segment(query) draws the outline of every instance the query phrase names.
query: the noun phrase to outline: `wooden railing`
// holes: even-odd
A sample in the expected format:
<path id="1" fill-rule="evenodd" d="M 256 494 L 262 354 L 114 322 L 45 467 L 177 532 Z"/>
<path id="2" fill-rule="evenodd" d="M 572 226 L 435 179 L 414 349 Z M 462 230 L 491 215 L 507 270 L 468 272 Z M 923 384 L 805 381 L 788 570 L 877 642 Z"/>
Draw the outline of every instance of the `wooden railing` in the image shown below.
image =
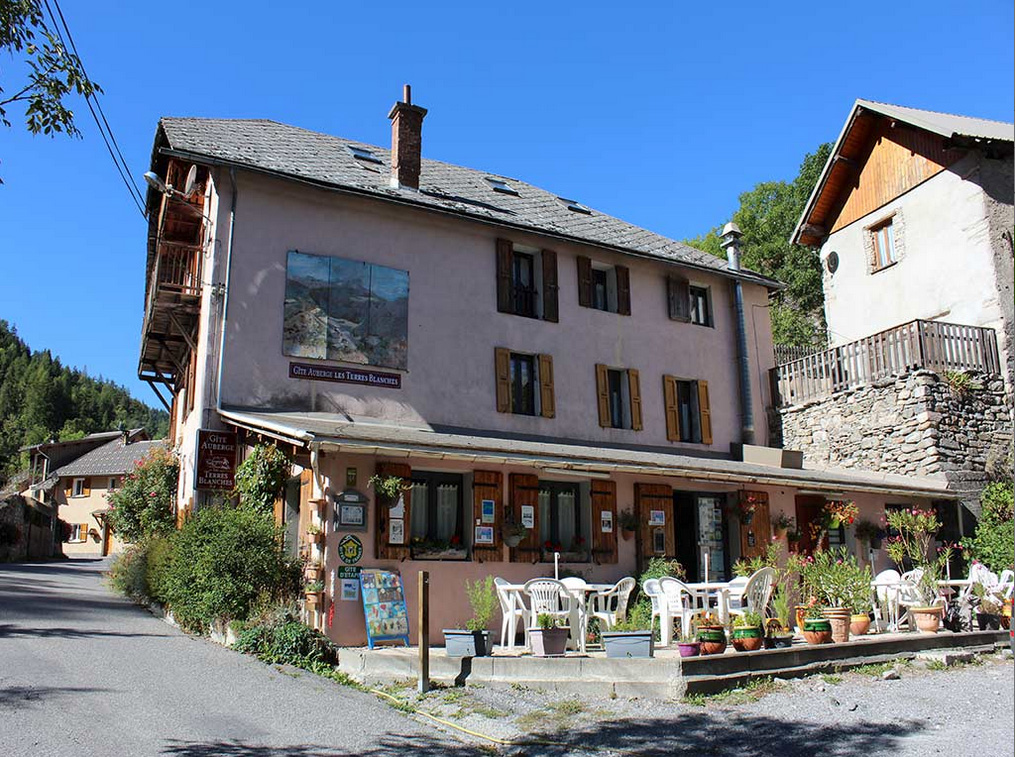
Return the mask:
<path id="1" fill-rule="evenodd" d="M 996 374 L 1000 371 L 996 334 L 994 329 L 933 321 L 915 320 L 857 341 L 812 354 L 775 367 L 771 372 L 773 399 L 778 406 L 787 406 L 830 395 L 836 392 L 921 368 L 940 373 L 965 370 Z"/>
<path id="2" fill-rule="evenodd" d="M 202 255 L 200 249 L 193 247 L 163 243 L 159 247 L 154 279 L 159 289 L 198 297 L 201 292 L 201 269 Z"/>

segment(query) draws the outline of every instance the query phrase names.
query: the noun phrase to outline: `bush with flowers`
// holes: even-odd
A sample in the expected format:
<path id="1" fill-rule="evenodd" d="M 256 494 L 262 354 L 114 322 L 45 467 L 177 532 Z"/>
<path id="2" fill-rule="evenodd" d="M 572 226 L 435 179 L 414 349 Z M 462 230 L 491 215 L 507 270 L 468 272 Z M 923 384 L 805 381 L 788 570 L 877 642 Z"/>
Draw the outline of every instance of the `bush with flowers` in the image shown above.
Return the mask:
<path id="1" fill-rule="evenodd" d="M 179 472 L 179 462 L 174 454 L 163 446 L 156 446 L 125 476 L 122 485 L 107 496 L 110 507 L 108 518 L 114 532 L 123 540 L 130 543 L 137 543 L 149 537 L 171 532 L 175 526 L 174 504 L 176 497 Z"/>
<path id="2" fill-rule="evenodd" d="M 819 551 L 800 560 L 800 572 L 802 583 L 802 592 L 810 604 L 819 604 L 826 607 L 850 607 L 854 613 L 864 613 L 869 609 L 872 577 L 869 566 L 860 566 L 854 556 L 850 555 L 846 547 L 840 547 L 834 550 Z"/>
<path id="3" fill-rule="evenodd" d="M 889 556 L 901 570 L 906 570 L 907 565 L 922 572 L 916 590 L 927 607 L 939 597 L 938 583 L 951 556 L 951 548 L 947 546 L 935 550 L 934 539 L 942 525 L 934 511 L 917 508 L 905 508 L 886 512 L 886 522 L 894 534 L 888 537 L 885 547 Z"/>

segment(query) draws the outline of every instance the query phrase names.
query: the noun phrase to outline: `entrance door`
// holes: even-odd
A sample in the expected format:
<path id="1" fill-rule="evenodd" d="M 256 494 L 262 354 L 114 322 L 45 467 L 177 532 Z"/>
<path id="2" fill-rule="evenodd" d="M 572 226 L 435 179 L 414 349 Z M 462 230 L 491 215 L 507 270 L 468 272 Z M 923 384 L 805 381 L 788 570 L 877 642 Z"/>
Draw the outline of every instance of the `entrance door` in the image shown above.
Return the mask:
<path id="1" fill-rule="evenodd" d="M 811 524 L 821 522 L 822 512 L 826 499 L 820 495 L 795 495 L 795 506 L 797 526 L 801 534 L 801 538 L 796 549 L 801 554 L 812 554 L 819 546 L 814 539 Z M 827 538 L 822 539 L 821 547 L 827 549 Z"/>
<path id="2" fill-rule="evenodd" d="M 301 483 L 301 477 L 293 477 L 287 482 L 283 501 L 282 514 L 287 551 L 293 557 L 297 557 L 299 550 Z"/>
<path id="3" fill-rule="evenodd" d="M 675 538 L 677 559 L 684 568 L 689 582 L 697 582 L 701 580 L 699 568 L 698 507 L 698 498 L 695 492 L 675 491 L 673 497 Z"/>
<path id="4" fill-rule="evenodd" d="M 101 555 L 104 557 L 109 555 L 111 548 L 111 535 L 112 529 L 108 522 L 104 522 L 102 532 L 102 542 Z"/>
<path id="5" fill-rule="evenodd" d="M 637 549 L 639 566 L 642 570 L 651 558 L 657 557 L 676 559 L 676 552 L 674 534 L 674 505 L 672 488 L 668 485 L 636 483 L 635 488 L 635 511 L 639 526 L 637 533 Z"/>
<path id="6" fill-rule="evenodd" d="M 741 559 L 748 559 L 765 554 L 771 537 L 769 502 L 767 492 L 742 492 L 741 496 L 750 496 L 754 505 L 754 512 L 750 523 L 740 522 L 740 553 Z"/>

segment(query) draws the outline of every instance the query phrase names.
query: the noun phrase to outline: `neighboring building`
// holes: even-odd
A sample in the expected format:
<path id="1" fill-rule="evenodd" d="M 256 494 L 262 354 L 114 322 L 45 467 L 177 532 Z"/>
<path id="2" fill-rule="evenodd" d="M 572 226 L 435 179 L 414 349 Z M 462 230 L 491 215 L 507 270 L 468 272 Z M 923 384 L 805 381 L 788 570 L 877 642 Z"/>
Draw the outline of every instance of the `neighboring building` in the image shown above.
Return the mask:
<path id="1" fill-rule="evenodd" d="M 782 443 L 804 451 L 808 463 L 898 473 L 928 475 L 945 480 L 974 515 L 992 456 L 1005 458 L 1012 445 L 1012 392 L 1015 372 L 1013 270 L 1013 125 L 860 100 L 856 101 L 797 226 L 791 241 L 820 248 L 830 349 L 780 365 L 774 373 Z M 973 517 L 965 517 L 963 528 L 972 528 Z"/>
<path id="2" fill-rule="evenodd" d="M 153 447 L 164 442 L 149 440 L 144 428 L 130 431 L 96 433 L 75 441 L 46 443 L 28 448 L 34 479 L 24 494 L 57 507 L 60 519 L 67 524 L 69 533 L 62 549 L 67 556 L 99 555 L 104 556 L 119 550 L 123 545 L 116 538 L 105 516 L 109 508 L 108 495 L 121 485 L 123 477 L 131 472 Z"/>
<path id="3" fill-rule="evenodd" d="M 911 477 L 804 470 L 782 451 L 752 446 L 766 437 L 773 349 L 766 305 L 777 282 L 602 213 L 581 203 L 507 177 L 420 158 L 423 109 L 403 101 L 392 108 L 392 151 L 264 120 L 165 118 L 159 124 L 153 149 L 145 316 L 139 370 L 171 410 L 171 441 L 181 458 L 179 507 L 200 507 L 207 501 L 197 482 L 198 430 L 236 431 L 242 450 L 260 440 L 276 440 L 295 455 L 293 480 L 276 514 L 307 554 L 325 556 L 328 595 L 335 600 L 335 618 L 326 631 L 340 644 L 364 642 L 363 608 L 354 596 L 342 602 L 338 568 L 346 564 L 399 570 L 412 603 L 419 569 L 431 570 L 431 631 L 468 617 L 463 581 L 494 573 L 518 581 L 547 573 L 558 550 L 566 567 L 602 581 L 633 574 L 653 555 L 680 559 L 693 578 L 728 575 L 733 559 L 765 549 L 772 535 L 768 520 L 783 512 L 811 522 L 827 498 L 851 497 L 873 518 L 889 503 L 947 503 L 953 497 L 939 481 Z M 374 475 L 402 477 L 412 487 L 395 507 L 376 501 L 367 481 Z M 506 546 L 501 529 L 509 521 L 532 526 L 518 546 Z M 759 512 L 748 525 L 731 516 L 739 500 L 758 503 Z M 311 519 L 327 532 L 322 547 L 305 543 Z M 637 522 L 632 538 L 619 538 L 625 511 Z"/>

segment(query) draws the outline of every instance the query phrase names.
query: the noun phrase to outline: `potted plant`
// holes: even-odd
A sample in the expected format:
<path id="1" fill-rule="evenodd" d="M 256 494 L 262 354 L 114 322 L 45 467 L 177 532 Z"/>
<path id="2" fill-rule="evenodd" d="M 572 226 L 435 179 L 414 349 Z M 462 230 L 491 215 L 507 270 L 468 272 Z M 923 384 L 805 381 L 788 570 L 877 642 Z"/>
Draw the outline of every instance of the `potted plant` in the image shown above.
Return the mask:
<path id="1" fill-rule="evenodd" d="M 621 511 L 618 515 L 618 523 L 622 538 L 629 540 L 638 528 L 638 519 L 630 508 Z"/>
<path id="2" fill-rule="evenodd" d="M 752 523 L 756 510 L 762 499 L 757 492 L 745 491 L 741 491 L 735 506 L 739 519 L 743 524 L 748 525 Z"/>
<path id="3" fill-rule="evenodd" d="M 764 635 L 763 630 L 763 620 L 759 613 L 749 610 L 735 617 L 732 632 L 732 642 L 734 647 L 738 652 L 755 651 L 762 648 Z"/>
<path id="4" fill-rule="evenodd" d="M 866 519 L 859 519 L 854 526 L 854 534 L 857 541 L 863 543 L 867 544 L 873 549 L 880 549 L 884 533 L 878 524 Z"/>
<path id="5" fill-rule="evenodd" d="M 776 536 L 780 536 L 789 532 L 795 529 L 795 523 L 794 519 L 784 512 L 780 512 L 776 517 L 772 524 L 773 531 Z"/>
<path id="6" fill-rule="evenodd" d="M 681 634 L 677 642 L 678 650 L 681 657 L 688 657 L 699 656 L 701 645 L 696 636 L 695 631 L 692 629 L 691 633 L 686 635 Z"/>
<path id="7" fill-rule="evenodd" d="M 510 548 L 516 548 L 528 535 L 529 529 L 521 524 L 510 521 L 502 525 L 502 537 L 504 544 Z"/>
<path id="8" fill-rule="evenodd" d="M 832 642 L 832 624 L 823 614 L 824 608 L 818 603 L 807 608 L 803 622 L 803 635 L 808 644 L 815 645 Z"/>
<path id="9" fill-rule="evenodd" d="M 536 619 L 537 626 L 530 629 L 530 637 L 533 654 L 540 657 L 563 656 L 565 652 L 569 631 L 564 618 L 540 612 Z"/>
<path id="10" fill-rule="evenodd" d="M 849 588 L 848 603 L 851 610 L 849 630 L 850 635 L 856 636 L 865 635 L 870 631 L 871 619 L 869 610 L 872 606 L 872 594 L 869 568 L 858 572 L 853 578 Z"/>
<path id="11" fill-rule="evenodd" d="M 496 595 L 493 576 L 488 576 L 484 579 L 472 582 L 466 581 L 465 588 L 474 615 L 465 624 L 465 629 L 443 629 L 447 657 L 464 657 L 489 656 L 492 652 L 492 648 L 488 626 L 499 604 Z"/>
<path id="12" fill-rule="evenodd" d="M 308 581 L 313 582 L 319 582 L 323 579 L 324 569 L 320 562 L 315 560 L 308 563 L 305 569 L 305 576 Z"/>
<path id="13" fill-rule="evenodd" d="M 315 607 L 322 603 L 324 586 L 323 581 L 317 580 L 308 582 L 304 588 L 305 603 L 308 610 L 313 611 Z"/>
<path id="14" fill-rule="evenodd" d="M 790 593 L 781 584 L 774 589 L 771 602 L 774 616 L 766 622 L 766 633 L 764 642 L 765 648 L 789 648 L 792 644 L 792 634 L 790 628 Z"/>
<path id="15" fill-rule="evenodd" d="M 886 515 L 887 524 L 897 534 L 888 540 L 886 548 L 890 558 L 901 568 L 907 562 L 920 571 L 920 576 L 913 587 L 920 598 L 921 604 L 908 608 L 920 631 L 927 633 L 936 633 L 940 627 L 944 607 L 937 603 L 940 595 L 938 583 L 951 555 L 951 549 L 947 547 L 940 548 L 936 557 L 932 556 L 933 539 L 942 526 L 934 511 L 917 508 L 890 510 Z"/>
<path id="16" fill-rule="evenodd" d="M 855 520 L 859 513 L 858 508 L 853 501 L 845 500 L 828 500 L 823 507 L 823 514 L 826 524 L 829 529 L 837 529 L 843 525 L 851 525 Z"/>
<path id="17" fill-rule="evenodd" d="M 324 542 L 324 534 L 320 526 L 316 524 L 311 524 L 306 528 L 307 541 L 314 544 L 319 544 Z"/>
<path id="18" fill-rule="evenodd" d="M 727 638 L 724 626 L 717 621 L 712 614 L 705 612 L 695 624 L 697 631 L 697 639 L 700 644 L 700 655 L 708 655 L 721 654 L 725 651 L 727 644 Z"/>
<path id="19" fill-rule="evenodd" d="M 654 632 L 652 626 L 651 606 L 642 602 L 630 609 L 626 617 L 614 624 L 613 628 L 600 634 L 607 658 L 648 658 L 654 656 Z"/>
<path id="20" fill-rule="evenodd" d="M 980 631 L 991 630 L 999 630 L 1001 626 L 1001 618 L 1003 606 L 1003 602 L 1000 597 L 990 591 L 981 583 L 977 583 L 972 586 L 975 597 L 977 625 Z"/>

